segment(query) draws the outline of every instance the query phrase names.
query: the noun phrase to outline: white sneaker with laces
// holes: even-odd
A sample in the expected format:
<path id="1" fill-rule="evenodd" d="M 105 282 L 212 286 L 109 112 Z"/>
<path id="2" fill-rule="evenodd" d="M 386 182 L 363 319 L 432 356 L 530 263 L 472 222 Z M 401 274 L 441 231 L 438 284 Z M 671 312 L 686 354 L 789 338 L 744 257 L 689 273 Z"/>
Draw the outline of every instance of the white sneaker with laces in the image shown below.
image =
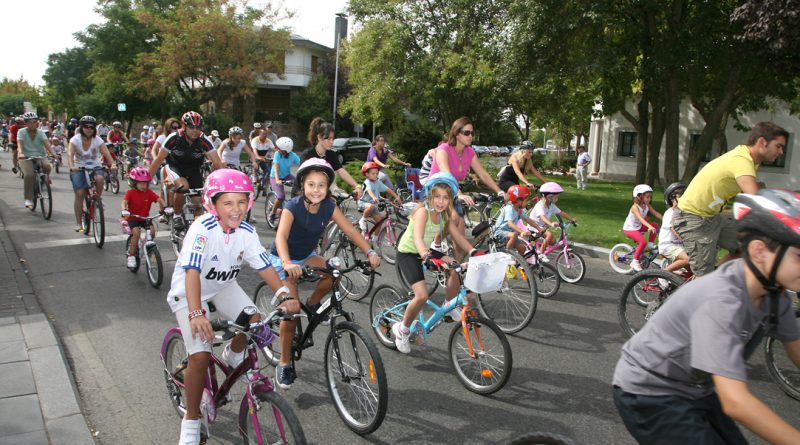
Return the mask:
<path id="1" fill-rule="evenodd" d="M 224 348 L 222 355 L 223 360 L 230 366 L 235 369 L 237 367 L 244 361 L 244 351 L 238 353 L 232 352 L 230 342 Z"/>
<path id="2" fill-rule="evenodd" d="M 452 309 L 444 315 L 451 317 L 450 318 L 454 321 L 460 321 L 461 319 L 461 312 L 462 312 L 460 308 L 457 307 Z"/>
<path id="3" fill-rule="evenodd" d="M 181 423 L 181 429 L 179 441 L 179 445 L 195 445 L 199 444 L 201 437 L 201 423 L 200 419 L 192 420 L 183 419 Z"/>
<path id="4" fill-rule="evenodd" d="M 640 262 L 637 260 L 632 260 L 630 264 L 632 269 L 637 272 L 642 270 L 642 268 Z"/>
<path id="5" fill-rule="evenodd" d="M 663 278 L 658 278 L 658 282 L 660 286 L 662 289 L 666 289 L 668 288 L 670 284 L 669 281 Z"/>
<path id="6" fill-rule="evenodd" d="M 130 256 L 127 256 L 127 266 L 128 268 L 132 268 L 136 267 L 136 256 L 132 255 L 128 255 Z"/>
<path id="7" fill-rule="evenodd" d="M 538 257 L 539 261 L 540 261 L 543 263 L 548 263 L 550 262 L 548 257 L 544 254 L 539 254 Z"/>
<path id="8" fill-rule="evenodd" d="M 408 354 L 410 351 L 410 332 L 406 327 L 407 332 L 402 332 L 402 322 L 398 322 L 393 325 L 391 329 L 392 333 L 395 337 L 395 344 L 397 348 L 401 353 Z"/>

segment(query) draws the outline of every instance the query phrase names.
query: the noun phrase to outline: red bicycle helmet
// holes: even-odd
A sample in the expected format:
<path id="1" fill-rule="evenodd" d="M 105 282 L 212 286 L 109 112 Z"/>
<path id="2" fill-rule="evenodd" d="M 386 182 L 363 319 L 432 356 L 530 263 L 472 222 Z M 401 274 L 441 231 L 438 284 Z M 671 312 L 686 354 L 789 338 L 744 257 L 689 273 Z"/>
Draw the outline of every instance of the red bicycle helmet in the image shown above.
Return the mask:
<path id="1" fill-rule="evenodd" d="M 511 203 L 515 203 L 527 199 L 530 195 L 530 191 L 526 186 L 518 185 L 513 185 L 506 191 L 506 195 Z"/>
<path id="2" fill-rule="evenodd" d="M 733 213 L 737 223 L 737 230 L 741 232 L 757 232 L 784 245 L 800 246 L 800 194 L 791 191 L 778 189 L 762 189 L 756 194 L 740 194 L 736 197 L 733 208 Z"/>
<path id="3" fill-rule="evenodd" d="M 380 169 L 380 167 L 377 163 L 370 161 L 364 163 L 361 170 L 362 174 L 362 176 L 366 176 L 367 172 L 371 169 Z"/>
<path id="4" fill-rule="evenodd" d="M 198 113 L 194 111 L 189 111 L 184 113 L 181 120 L 185 126 L 192 126 L 200 128 L 204 127 L 203 126 L 203 117 Z"/>

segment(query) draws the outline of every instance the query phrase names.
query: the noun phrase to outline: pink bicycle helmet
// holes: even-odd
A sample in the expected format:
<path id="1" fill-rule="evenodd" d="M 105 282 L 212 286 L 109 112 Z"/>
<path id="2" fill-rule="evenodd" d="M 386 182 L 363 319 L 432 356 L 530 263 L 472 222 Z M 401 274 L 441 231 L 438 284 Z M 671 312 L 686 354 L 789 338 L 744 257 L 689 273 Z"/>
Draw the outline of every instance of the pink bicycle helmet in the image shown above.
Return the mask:
<path id="1" fill-rule="evenodd" d="M 546 182 L 539 188 L 539 192 L 543 195 L 550 194 L 558 194 L 564 192 L 564 190 L 558 183 L 554 182 Z"/>
<path id="2" fill-rule="evenodd" d="M 147 145 L 151 147 L 154 146 L 154 145 L 156 141 L 154 138 L 152 138 L 147 141 Z"/>
<path id="3" fill-rule="evenodd" d="M 242 172 L 232 169 L 222 169 L 212 172 L 207 179 L 204 194 L 204 207 L 211 215 L 219 216 L 212 202 L 213 197 L 219 194 L 226 193 L 247 193 L 249 198 L 248 207 L 248 211 L 252 208 L 254 201 L 254 190 L 253 185 L 248 176 Z"/>
<path id="4" fill-rule="evenodd" d="M 130 171 L 129 176 L 132 181 L 137 182 L 151 182 L 152 178 L 149 170 L 143 167 L 135 167 Z"/>

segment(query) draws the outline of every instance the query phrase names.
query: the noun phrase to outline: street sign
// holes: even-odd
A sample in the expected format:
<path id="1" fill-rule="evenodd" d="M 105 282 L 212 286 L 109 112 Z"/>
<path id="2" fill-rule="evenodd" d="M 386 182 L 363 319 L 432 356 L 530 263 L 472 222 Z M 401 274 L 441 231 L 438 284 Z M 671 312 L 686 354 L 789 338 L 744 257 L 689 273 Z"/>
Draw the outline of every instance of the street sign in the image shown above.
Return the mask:
<path id="1" fill-rule="evenodd" d="M 119 112 L 125 112 L 126 110 L 126 104 L 124 103 L 118 103 L 117 107 Z"/>

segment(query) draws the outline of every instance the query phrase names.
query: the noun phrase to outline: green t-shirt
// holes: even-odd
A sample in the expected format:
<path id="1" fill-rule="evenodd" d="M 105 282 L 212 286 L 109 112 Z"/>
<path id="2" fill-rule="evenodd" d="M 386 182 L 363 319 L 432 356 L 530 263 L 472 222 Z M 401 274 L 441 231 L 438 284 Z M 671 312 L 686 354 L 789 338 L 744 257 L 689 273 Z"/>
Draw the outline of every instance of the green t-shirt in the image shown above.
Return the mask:
<path id="1" fill-rule="evenodd" d="M 413 216 L 419 214 L 416 209 L 410 217 L 408 226 L 401 238 L 398 244 L 398 251 L 404 253 L 418 254 L 414 240 L 414 227 Z M 438 224 L 433 222 L 428 211 L 428 217 L 426 221 L 425 230 L 423 236 L 423 240 L 426 246 L 430 245 L 434 240 L 437 234 L 441 233 L 443 230 L 443 226 L 441 223 L 442 216 L 440 214 L 440 223 Z"/>
<path id="2" fill-rule="evenodd" d="M 23 140 L 23 148 L 25 157 L 45 157 L 45 152 L 44 142 L 46 139 L 46 134 L 38 128 L 35 139 L 31 139 L 27 128 L 23 128 L 18 131 L 17 136 L 18 140 Z"/>

